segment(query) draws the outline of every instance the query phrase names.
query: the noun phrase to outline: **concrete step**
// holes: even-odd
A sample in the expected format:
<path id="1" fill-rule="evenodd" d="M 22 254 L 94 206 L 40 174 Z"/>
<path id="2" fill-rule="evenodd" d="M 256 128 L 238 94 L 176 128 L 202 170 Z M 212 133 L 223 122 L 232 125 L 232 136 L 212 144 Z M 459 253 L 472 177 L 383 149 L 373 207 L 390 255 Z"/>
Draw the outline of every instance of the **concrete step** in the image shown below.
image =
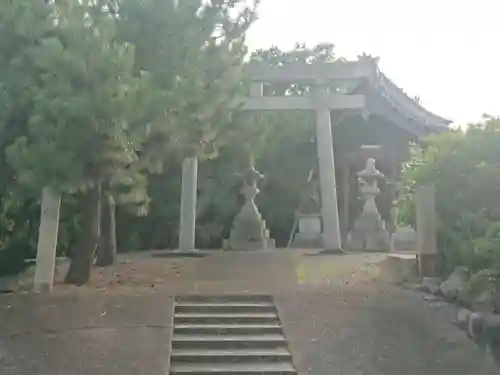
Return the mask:
<path id="1" fill-rule="evenodd" d="M 234 335 L 251 334 L 282 334 L 282 327 L 278 324 L 181 324 L 174 326 L 174 334 L 197 334 L 204 335 L 202 334 L 223 335 L 230 334 Z"/>
<path id="2" fill-rule="evenodd" d="M 180 364 L 172 365 L 170 369 L 170 374 L 208 375 L 212 374 L 223 375 L 232 375 L 236 374 L 241 375 L 295 375 L 297 374 L 294 368 L 290 363 L 285 362 L 283 363 L 242 363 L 220 364 Z"/>
<path id="3" fill-rule="evenodd" d="M 174 325 L 183 324 L 281 324 L 276 313 L 267 312 L 255 313 L 174 313 Z"/>
<path id="4" fill-rule="evenodd" d="M 170 359 L 169 375 L 208 375 L 212 374 L 225 375 L 258 375 L 297 375 L 292 362 L 292 357 L 283 334 L 278 312 L 271 297 L 266 295 L 233 295 L 211 296 L 192 295 L 177 297 L 174 312 L 174 323 Z"/>
<path id="5" fill-rule="evenodd" d="M 209 349 L 253 349 L 286 348 L 287 344 L 283 335 L 276 334 L 262 335 L 199 335 L 177 334 L 172 337 L 172 349 L 198 349 L 202 348 Z"/>
<path id="6" fill-rule="evenodd" d="M 209 349 L 205 350 L 183 349 L 176 349 L 171 352 L 171 364 L 186 363 L 245 363 L 255 362 L 259 363 L 264 362 L 291 362 L 291 354 L 288 349 L 284 348 L 254 349 L 231 349 L 217 350 Z"/>
<path id="7" fill-rule="evenodd" d="M 270 312 L 277 313 L 277 310 L 273 303 L 269 302 L 242 302 L 188 302 L 177 303 L 175 306 L 175 312 L 184 313 L 241 313 L 264 312 Z"/>
<path id="8" fill-rule="evenodd" d="M 229 294 L 227 295 L 220 295 L 216 296 L 204 295 L 188 295 L 180 296 L 176 297 L 177 304 L 190 303 L 235 303 L 239 302 L 250 303 L 259 303 L 266 302 L 273 303 L 273 298 L 268 295 L 252 294 L 244 295 L 246 294 L 236 295 Z"/>

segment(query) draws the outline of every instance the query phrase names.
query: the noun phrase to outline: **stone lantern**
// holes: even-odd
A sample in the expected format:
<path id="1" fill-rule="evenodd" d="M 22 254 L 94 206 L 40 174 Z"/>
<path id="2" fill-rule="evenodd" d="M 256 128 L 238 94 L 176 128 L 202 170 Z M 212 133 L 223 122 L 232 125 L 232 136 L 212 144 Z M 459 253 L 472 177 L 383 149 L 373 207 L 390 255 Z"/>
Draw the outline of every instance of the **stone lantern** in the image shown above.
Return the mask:
<path id="1" fill-rule="evenodd" d="M 253 250 L 266 249 L 272 246 L 272 242 L 269 238 L 269 231 L 265 228 L 265 223 L 255 203 L 255 198 L 259 192 L 258 183 L 265 177 L 252 166 L 240 175 L 243 180 L 243 186 L 241 192 L 245 198 L 245 203 L 239 213 L 234 220 L 229 239 L 229 246 L 231 249 L 244 250 Z"/>
<path id="2" fill-rule="evenodd" d="M 389 249 L 389 237 L 384 224 L 378 211 L 375 199 L 380 192 L 377 180 L 384 178 L 384 175 L 375 168 L 375 158 L 368 158 L 364 169 L 358 173 L 358 182 L 364 204 L 361 213 L 355 221 L 353 228 L 349 234 L 348 239 L 349 247 L 355 250 L 384 251 Z"/>

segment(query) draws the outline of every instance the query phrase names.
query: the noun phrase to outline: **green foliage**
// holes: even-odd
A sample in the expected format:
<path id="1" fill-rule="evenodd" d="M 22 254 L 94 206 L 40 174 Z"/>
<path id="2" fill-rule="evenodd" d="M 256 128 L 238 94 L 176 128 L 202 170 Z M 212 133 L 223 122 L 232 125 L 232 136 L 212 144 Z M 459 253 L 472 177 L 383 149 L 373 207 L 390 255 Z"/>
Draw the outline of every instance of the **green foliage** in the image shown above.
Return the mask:
<path id="1" fill-rule="evenodd" d="M 247 52 L 244 42 L 245 33 L 255 17 L 255 11 L 242 0 L 218 0 L 209 2 L 197 0 L 181 1 L 175 8 L 172 1 L 156 0 L 147 0 L 140 2 L 133 0 L 116 1 L 118 37 L 122 40 L 136 46 L 135 63 L 136 72 L 146 71 L 151 74 L 154 84 L 160 95 L 143 110 L 143 117 L 137 122 L 148 123 L 148 134 L 140 155 L 146 165 L 153 165 L 157 167 L 154 171 L 160 171 L 162 162 L 168 157 L 181 158 L 188 153 L 203 158 L 215 157 L 229 121 L 234 97 L 243 90 L 242 77 L 243 60 Z"/>
<path id="2" fill-rule="evenodd" d="M 32 107 L 27 123 L 28 127 L 25 135 L 18 138 L 7 150 L 8 161 L 18 172 L 19 182 L 39 188 L 48 185 L 67 191 L 83 190 L 103 180 L 111 179 L 135 159 L 136 146 L 128 135 L 128 124 L 134 113 L 141 81 L 131 75 L 135 56 L 133 46 L 115 42 L 116 33 L 113 20 L 95 9 L 94 1 L 87 2 L 67 0 L 55 2 L 53 9 L 57 22 L 49 35 L 40 38 L 38 42 L 24 51 L 24 60 L 18 65 L 19 72 L 30 78 L 33 92 Z"/>
<path id="3" fill-rule="evenodd" d="M 0 277 L 5 275 L 14 274 L 24 269 L 27 265 L 24 261 L 25 258 L 35 255 L 34 251 L 36 243 L 36 229 L 37 222 L 30 221 L 32 217 L 39 213 L 39 207 L 35 202 L 27 200 L 15 195 L 13 191 L 8 191 L 0 199 Z"/>
<path id="4" fill-rule="evenodd" d="M 471 125 L 464 131 L 459 130 L 429 137 L 422 143 L 421 147 L 414 147 L 411 161 L 404 168 L 405 193 L 398 203 L 400 216 L 400 220 L 407 224 L 414 225 L 415 210 L 413 198 L 415 189 L 418 185 L 432 183 L 436 188 L 436 206 L 438 217 L 438 245 L 442 259 L 443 272 L 448 273 L 457 265 L 466 265 L 474 272 L 486 269 L 500 269 L 500 202 L 498 198 L 500 191 L 500 151 L 498 147 L 500 140 L 500 118 L 486 118 L 484 123 Z"/>

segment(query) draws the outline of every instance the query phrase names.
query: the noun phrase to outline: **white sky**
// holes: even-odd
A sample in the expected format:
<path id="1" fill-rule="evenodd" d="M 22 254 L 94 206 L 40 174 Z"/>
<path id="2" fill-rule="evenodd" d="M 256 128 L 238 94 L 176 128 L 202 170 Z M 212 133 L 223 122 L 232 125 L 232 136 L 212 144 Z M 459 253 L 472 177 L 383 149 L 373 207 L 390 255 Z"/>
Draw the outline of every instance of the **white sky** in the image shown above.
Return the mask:
<path id="1" fill-rule="evenodd" d="M 380 57 L 380 69 L 392 80 L 409 94 L 420 96 L 422 104 L 428 109 L 461 124 L 479 119 L 483 113 L 500 116 L 500 0 L 261 0 L 259 19 L 249 32 L 248 43 L 251 49 L 267 48 L 274 44 L 283 49 L 289 49 L 297 42 L 306 42 L 309 46 L 321 42 L 335 43 L 338 56 L 354 58 L 363 52 Z"/>

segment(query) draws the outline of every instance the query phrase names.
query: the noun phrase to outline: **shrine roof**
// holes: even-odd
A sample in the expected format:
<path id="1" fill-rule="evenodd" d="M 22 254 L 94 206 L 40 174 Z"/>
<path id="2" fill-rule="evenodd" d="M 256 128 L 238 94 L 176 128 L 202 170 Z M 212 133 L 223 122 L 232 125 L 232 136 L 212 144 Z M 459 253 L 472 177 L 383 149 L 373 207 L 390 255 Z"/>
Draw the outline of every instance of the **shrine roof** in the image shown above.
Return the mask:
<path id="1" fill-rule="evenodd" d="M 418 135 L 422 135 L 430 133 L 443 132 L 449 130 L 449 125 L 452 121 L 433 113 L 425 108 L 414 99 L 409 97 L 406 93 L 381 72 L 377 69 L 376 78 L 371 81 L 369 85 L 360 85 L 359 91 L 367 96 L 367 102 L 370 112 L 376 113 L 388 118 L 397 124 Z"/>
<path id="2" fill-rule="evenodd" d="M 384 74 L 378 69 L 378 59 L 362 54 L 357 60 L 349 61 L 341 59 L 333 62 L 308 64 L 304 63 L 293 63 L 281 66 L 267 66 L 261 63 L 252 63 L 248 65 L 247 69 L 253 82 L 274 83 L 294 82 L 299 83 L 335 83 L 335 90 L 344 94 L 363 94 L 366 100 L 365 109 L 368 113 L 380 115 L 418 136 L 439 132 L 447 131 L 451 121 L 433 113 L 426 109 L 414 99 L 410 97 Z"/>

